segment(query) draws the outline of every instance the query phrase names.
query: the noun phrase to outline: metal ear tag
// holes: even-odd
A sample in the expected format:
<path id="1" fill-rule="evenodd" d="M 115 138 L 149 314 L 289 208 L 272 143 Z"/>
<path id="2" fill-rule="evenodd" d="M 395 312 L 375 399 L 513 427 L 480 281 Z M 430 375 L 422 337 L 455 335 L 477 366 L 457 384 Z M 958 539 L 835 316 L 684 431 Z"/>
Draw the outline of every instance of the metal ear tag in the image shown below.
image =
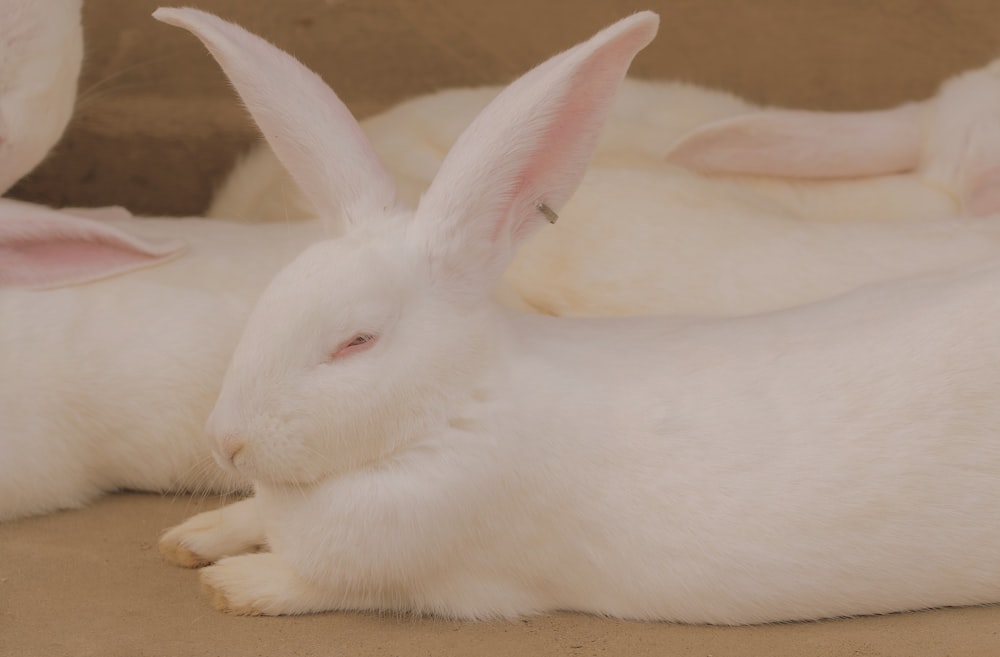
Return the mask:
<path id="1" fill-rule="evenodd" d="M 549 207 L 543 202 L 538 202 L 536 205 L 536 209 L 544 215 L 550 224 L 555 224 L 558 219 L 558 214 Z"/>

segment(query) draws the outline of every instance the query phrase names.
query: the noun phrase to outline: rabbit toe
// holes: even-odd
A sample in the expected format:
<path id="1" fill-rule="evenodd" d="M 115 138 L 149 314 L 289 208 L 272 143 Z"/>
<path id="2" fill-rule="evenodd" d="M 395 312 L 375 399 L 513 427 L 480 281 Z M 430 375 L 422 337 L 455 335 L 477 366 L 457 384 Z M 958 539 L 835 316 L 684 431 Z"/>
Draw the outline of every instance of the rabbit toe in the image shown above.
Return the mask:
<path id="1" fill-rule="evenodd" d="M 159 543 L 159 550 L 170 563 L 189 568 L 200 568 L 215 562 L 224 557 L 260 551 L 266 542 L 263 530 L 257 519 L 251 498 L 211 511 L 198 514 L 165 532 Z"/>
<path id="2" fill-rule="evenodd" d="M 300 614 L 326 610 L 321 595 L 297 576 L 272 552 L 224 558 L 200 572 L 202 589 L 208 596 L 213 607 L 227 613 L 247 616 Z"/>
<path id="3" fill-rule="evenodd" d="M 198 554 L 183 544 L 178 540 L 164 536 L 159 543 L 159 550 L 166 560 L 172 564 L 186 568 L 200 568 L 208 565 L 212 563 L 211 559 Z"/>

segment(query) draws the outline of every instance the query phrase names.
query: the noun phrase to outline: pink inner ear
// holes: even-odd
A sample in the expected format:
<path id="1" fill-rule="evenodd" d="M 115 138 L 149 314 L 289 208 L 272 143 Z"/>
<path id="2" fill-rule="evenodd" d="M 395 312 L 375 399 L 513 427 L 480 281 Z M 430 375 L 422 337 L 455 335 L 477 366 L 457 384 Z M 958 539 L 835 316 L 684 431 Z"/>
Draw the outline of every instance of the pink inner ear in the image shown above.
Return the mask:
<path id="1" fill-rule="evenodd" d="M 971 181 L 964 193 L 962 201 L 962 211 L 965 216 L 977 217 L 1000 213 L 1000 167 L 993 167 L 977 175 L 975 180 Z"/>
<path id="2" fill-rule="evenodd" d="M 51 287 L 82 283 L 165 262 L 181 253 L 185 245 L 181 240 L 166 240 L 155 242 L 138 238 L 112 225 L 97 222 L 39 206 L 3 199 L 0 203 L 0 286 Z"/>
<path id="3" fill-rule="evenodd" d="M 163 259 L 139 252 L 135 252 L 108 244 L 66 240 L 47 242 L 32 242 L 0 246 L 0 284 L 7 286 L 25 286 L 30 287 L 68 285 L 110 276 L 141 267 L 149 266 Z"/>

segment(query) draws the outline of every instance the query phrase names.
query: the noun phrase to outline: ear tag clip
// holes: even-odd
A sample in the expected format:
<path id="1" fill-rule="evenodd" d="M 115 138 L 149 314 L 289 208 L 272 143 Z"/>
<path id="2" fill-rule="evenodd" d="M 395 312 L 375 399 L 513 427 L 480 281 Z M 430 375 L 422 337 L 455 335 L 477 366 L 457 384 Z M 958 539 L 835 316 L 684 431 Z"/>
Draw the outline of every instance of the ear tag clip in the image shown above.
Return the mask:
<path id="1" fill-rule="evenodd" d="M 536 209 L 542 214 L 544 215 L 550 224 L 555 224 L 558 219 L 558 214 L 549 207 L 543 202 L 538 202 L 536 205 Z"/>

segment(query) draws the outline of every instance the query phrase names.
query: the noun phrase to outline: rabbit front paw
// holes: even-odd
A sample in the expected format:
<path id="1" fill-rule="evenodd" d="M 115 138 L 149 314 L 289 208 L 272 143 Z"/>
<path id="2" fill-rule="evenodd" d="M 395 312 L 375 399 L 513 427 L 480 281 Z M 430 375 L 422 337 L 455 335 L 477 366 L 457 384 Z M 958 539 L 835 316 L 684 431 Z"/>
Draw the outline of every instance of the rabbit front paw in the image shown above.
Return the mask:
<path id="1" fill-rule="evenodd" d="M 274 553 L 259 553 L 225 558 L 201 571 L 202 589 L 209 597 L 214 609 L 232 614 L 248 616 L 301 614 L 331 609 L 326 604 L 327 596 L 303 580 L 295 573 Z"/>
<path id="2" fill-rule="evenodd" d="M 215 562 L 223 557 L 243 554 L 260 550 L 266 542 L 263 529 L 257 517 L 253 497 L 219 509 L 198 514 L 164 533 L 159 542 L 159 550 L 169 562 L 188 568 L 199 568 Z"/>

